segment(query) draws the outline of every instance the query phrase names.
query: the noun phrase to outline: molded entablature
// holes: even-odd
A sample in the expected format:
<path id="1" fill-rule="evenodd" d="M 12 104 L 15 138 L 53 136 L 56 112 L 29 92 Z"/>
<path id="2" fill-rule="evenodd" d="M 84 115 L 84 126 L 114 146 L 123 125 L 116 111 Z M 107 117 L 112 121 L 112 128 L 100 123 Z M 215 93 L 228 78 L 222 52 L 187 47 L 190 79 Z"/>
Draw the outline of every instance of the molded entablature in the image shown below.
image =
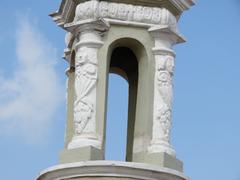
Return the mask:
<path id="1" fill-rule="evenodd" d="M 193 4 L 194 6 L 194 1 L 192 0 L 62 0 L 60 7 L 58 11 L 50 14 L 50 15 L 57 24 L 59 26 L 64 28 L 64 25 L 73 21 L 75 16 L 75 10 L 78 4 L 89 1 L 101 2 L 104 1 L 109 3 L 113 2 L 118 3 L 123 3 L 131 5 L 137 5 L 151 7 L 161 8 L 165 8 L 168 10 L 178 19 L 182 13 L 186 10 L 188 10 Z"/>

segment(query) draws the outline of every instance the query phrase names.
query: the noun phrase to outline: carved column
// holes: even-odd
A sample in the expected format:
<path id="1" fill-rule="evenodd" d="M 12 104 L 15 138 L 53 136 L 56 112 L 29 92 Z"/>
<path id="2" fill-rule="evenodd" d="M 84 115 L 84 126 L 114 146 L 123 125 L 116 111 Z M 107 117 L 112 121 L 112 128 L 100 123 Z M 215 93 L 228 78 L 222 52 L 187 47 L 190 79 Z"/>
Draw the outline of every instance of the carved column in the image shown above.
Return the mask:
<path id="1" fill-rule="evenodd" d="M 78 41 L 75 46 L 76 55 L 75 60 L 75 78 L 74 89 L 75 93 L 74 100 L 74 132 L 73 137 L 71 141 L 68 146 L 68 149 L 73 149 L 85 147 L 93 147 L 97 149 L 102 149 L 102 139 L 96 130 L 96 88 L 98 80 L 98 52 L 99 48 L 103 45 L 101 38 L 101 34 L 108 29 L 108 25 L 101 20 L 93 20 L 86 23 L 79 23 L 72 27 L 74 32 L 79 33 L 78 37 L 77 35 Z"/>
<path id="2" fill-rule="evenodd" d="M 174 157 L 175 157 L 175 152 L 171 145 L 170 141 L 172 121 L 172 112 L 173 90 L 173 85 L 174 63 L 175 55 L 172 49 L 172 46 L 177 43 L 184 42 L 184 41 L 179 34 L 168 26 L 162 26 L 160 27 L 154 27 L 149 30 L 155 40 L 155 46 L 153 49 L 155 60 L 155 67 L 154 90 L 154 102 L 153 117 L 152 138 L 151 143 L 148 149 L 148 153 L 166 153 Z"/>

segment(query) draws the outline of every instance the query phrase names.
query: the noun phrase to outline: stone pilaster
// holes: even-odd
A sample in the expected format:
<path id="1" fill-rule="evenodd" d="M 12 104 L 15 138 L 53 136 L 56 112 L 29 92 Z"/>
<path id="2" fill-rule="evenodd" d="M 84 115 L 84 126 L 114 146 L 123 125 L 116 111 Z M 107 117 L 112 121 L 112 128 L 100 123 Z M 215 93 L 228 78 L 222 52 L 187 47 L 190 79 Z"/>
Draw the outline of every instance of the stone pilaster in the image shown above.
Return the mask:
<path id="1" fill-rule="evenodd" d="M 148 29 L 154 38 L 155 42 L 155 46 L 152 50 L 155 58 L 155 68 L 154 87 L 153 114 L 152 139 L 150 144 L 148 148 L 149 161 L 159 161 L 159 159 L 154 157 L 161 157 L 163 166 L 169 166 L 173 169 L 182 170 L 182 166 L 181 162 L 175 162 L 175 158 L 176 156 L 175 151 L 171 145 L 170 140 L 171 135 L 172 119 L 172 112 L 173 90 L 173 82 L 174 68 L 175 54 L 172 48 L 173 44 L 184 42 L 184 40 L 177 32 L 173 30 L 168 26 L 160 26 Z M 175 167 L 171 167 L 171 164 L 174 164 Z M 169 163 L 170 161 L 175 163 Z"/>
<path id="2" fill-rule="evenodd" d="M 100 20 L 92 20 L 90 21 L 77 23 L 68 28 L 76 35 L 77 41 L 75 45 L 75 76 L 74 87 L 73 122 L 73 136 L 67 147 L 61 159 L 62 162 L 70 162 L 86 160 L 96 160 L 103 159 L 103 137 L 97 132 L 96 123 L 96 101 L 97 91 L 96 91 L 98 79 L 98 50 L 103 44 L 101 34 L 108 29 L 108 25 Z M 71 159 L 71 157 L 75 157 L 75 159 Z M 84 156 L 78 155 L 80 154 Z"/>

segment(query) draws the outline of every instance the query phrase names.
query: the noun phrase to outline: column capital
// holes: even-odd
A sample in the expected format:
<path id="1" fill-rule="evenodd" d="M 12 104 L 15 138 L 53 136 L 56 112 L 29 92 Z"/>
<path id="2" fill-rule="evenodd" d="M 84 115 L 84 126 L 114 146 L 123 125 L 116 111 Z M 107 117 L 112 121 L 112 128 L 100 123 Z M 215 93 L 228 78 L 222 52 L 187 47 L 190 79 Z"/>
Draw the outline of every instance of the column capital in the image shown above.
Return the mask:
<path id="1" fill-rule="evenodd" d="M 109 30 L 110 26 L 110 24 L 102 18 L 97 18 L 99 19 L 89 19 L 75 22 L 75 21 L 71 23 L 66 24 L 65 27 L 67 30 L 76 36 L 77 34 L 82 33 L 88 31 L 96 31 L 100 33 L 103 33 Z"/>
<path id="2" fill-rule="evenodd" d="M 86 20 L 70 23 L 66 26 L 69 31 L 73 33 L 77 40 L 77 42 L 75 45 L 75 50 L 77 50 L 81 47 L 100 48 L 103 44 L 101 37 L 110 27 L 109 23 L 105 21 L 102 19 L 89 19 L 91 20 Z"/>
<path id="3" fill-rule="evenodd" d="M 184 37 L 174 29 L 167 25 L 162 25 L 158 26 L 154 26 L 152 27 L 148 30 L 149 32 L 155 40 L 155 46 L 152 50 L 155 56 L 156 55 L 170 55 L 174 57 L 175 57 L 175 54 L 172 48 L 173 45 L 180 43 L 184 43 L 185 41 Z"/>
<path id="4" fill-rule="evenodd" d="M 148 30 L 150 33 L 155 39 L 168 40 L 171 45 L 178 44 L 178 43 L 182 43 L 186 42 L 185 38 L 178 32 L 174 29 L 167 25 L 162 25 L 158 26 L 154 26 L 148 29 L 150 30 Z"/>

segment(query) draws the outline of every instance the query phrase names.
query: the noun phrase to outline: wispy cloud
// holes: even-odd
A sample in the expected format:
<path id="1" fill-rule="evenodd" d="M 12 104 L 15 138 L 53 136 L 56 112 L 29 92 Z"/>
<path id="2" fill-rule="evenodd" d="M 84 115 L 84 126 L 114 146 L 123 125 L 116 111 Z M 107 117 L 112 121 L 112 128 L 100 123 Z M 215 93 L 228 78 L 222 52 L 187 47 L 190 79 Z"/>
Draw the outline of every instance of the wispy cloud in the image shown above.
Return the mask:
<path id="1" fill-rule="evenodd" d="M 46 138 L 45 136 L 54 118 L 56 111 L 64 96 L 62 94 L 63 89 L 55 69 L 56 57 L 56 50 L 46 38 L 39 31 L 35 24 L 30 23 L 29 18 L 21 18 L 18 23 L 16 38 L 16 47 L 17 63 L 16 68 L 12 72 L 12 77 L 5 77 L 0 74 L 0 132 L 10 133 L 24 138 L 29 141 L 34 142 Z M 4 70 L 0 70 L 0 72 Z"/>

